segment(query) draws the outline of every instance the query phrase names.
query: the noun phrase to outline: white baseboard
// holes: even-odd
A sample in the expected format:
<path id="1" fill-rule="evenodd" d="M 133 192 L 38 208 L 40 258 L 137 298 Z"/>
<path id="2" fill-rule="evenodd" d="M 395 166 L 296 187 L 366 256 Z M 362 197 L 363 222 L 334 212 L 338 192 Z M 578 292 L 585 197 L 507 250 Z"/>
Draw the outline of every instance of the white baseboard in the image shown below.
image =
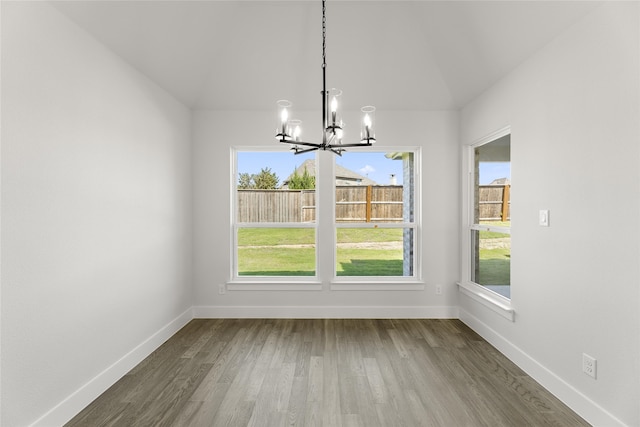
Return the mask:
<path id="1" fill-rule="evenodd" d="M 588 422 L 594 426 L 625 427 L 624 423 L 548 369 L 480 320 L 464 309 L 459 308 L 459 319 L 476 332 L 560 400 Z"/>
<path id="2" fill-rule="evenodd" d="M 45 426 L 60 426 L 66 423 L 144 359 L 189 322 L 193 317 L 193 310 L 190 308 L 170 322 L 103 371 L 57 405 L 33 423 L 30 427 Z"/>
<path id="3" fill-rule="evenodd" d="M 195 306 L 193 310 L 194 318 L 328 318 L 362 318 L 366 319 L 387 318 L 458 318 L 458 306 L 452 306 Z"/>

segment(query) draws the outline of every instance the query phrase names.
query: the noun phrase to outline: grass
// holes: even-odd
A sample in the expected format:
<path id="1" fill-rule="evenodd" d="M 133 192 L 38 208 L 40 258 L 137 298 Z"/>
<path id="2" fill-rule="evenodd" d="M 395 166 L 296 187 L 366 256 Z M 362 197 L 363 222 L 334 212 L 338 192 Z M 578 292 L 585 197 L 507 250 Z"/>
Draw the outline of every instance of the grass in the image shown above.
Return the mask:
<path id="1" fill-rule="evenodd" d="M 403 241 L 402 240 L 403 229 L 375 228 L 341 228 L 337 230 L 337 236 L 338 242 L 343 243 L 381 242 Z"/>
<path id="2" fill-rule="evenodd" d="M 238 246 L 269 246 L 287 244 L 313 244 L 315 240 L 314 230 L 309 228 L 242 228 L 238 230 Z M 370 228 L 340 228 L 337 233 L 339 242 L 344 243 L 375 242 L 385 242 L 402 240 L 402 229 Z"/>
<path id="3" fill-rule="evenodd" d="M 273 246 L 287 244 L 293 245 L 308 244 L 315 244 L 315 230 L 310 228 L 242 228 L 238 230 L 238 246 Z"/>
<path id="4" fill-rule="evenodd" d="M 475 280 L 482 285 L 506 285 L 510 284 L 510 249 L 506 248 L 498 248 L 494 249 L 481 249 L 480 252 L 479 269 L 478 276 Z"/>
<path id="5" fill-rule="evenodd" d="M 283 245 L 309 245 L 315 243 L 315 230 L 306 228 L 295 229 L 287 228 L 244 228 L 238 230 L 238 271 L 240 276 L 315 276 L 315 251 L 313 247 L 288 247 Z M 347 247 L 337 250 L 337 265 L 336 274 L 340 276 L 402 276 L 403 249 L 368 249 Z M 338 229 L 338 239 L 339 243 L 387 242 L 402 241 L 402 229 L 393 229 L 350 228 L 346 229 Z"/>
<path id="6" fill-rule="evenodd" d="M 403 254 L 402 249 L 397 250 L 381 249 L 339 249 L 337 252 L 337 263 L 336 276 L 403 276 Z"/>
<path id="7" fill-rule="evenodd" d="M 510 247 L 506 248 L 483 248 L 481 247 L 479 251 L 479 266 L 478 277 L 476 277 L 476 282 L 485 285 L 506 285 L 510 284 L 510 256 L 511 252 Z M 509 237 L 508 234 L 490 231 L 481 231 L 479 234 L 480 241 L 496 239 L 503 239 Z M 510 222 L 490 221 L 492 222 L 482 222 L 482 224 L 497 226 L 510 227 Z"/>
<path id="8" fill-rule="evenodd" d="M 315 275 L 315 252 L 314 248 L 279 248 L 277 246 L 266 248 L 238 248 L 238 269 L 239 275 L 262 276 L 311 276 Z"/>

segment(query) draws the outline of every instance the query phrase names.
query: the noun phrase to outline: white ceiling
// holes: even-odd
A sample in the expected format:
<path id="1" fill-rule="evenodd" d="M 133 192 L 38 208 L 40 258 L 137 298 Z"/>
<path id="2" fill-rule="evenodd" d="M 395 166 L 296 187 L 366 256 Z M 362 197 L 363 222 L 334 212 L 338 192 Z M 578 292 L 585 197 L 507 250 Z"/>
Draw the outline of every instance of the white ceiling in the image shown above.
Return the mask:
<path id="1" fill-rule="evenodd" d="M 376 105 L 380 109 L 454 109 L 463 106 L 597 6 L 599 1 L 352 1 L 328 0 L 327 5 L 327 85 L 343 89 L 345 109 L 354 109 L 366 104 Z M 103 1 L 87 0 L 53 2 L 54 6 L 122 58 L 190 107 L 208 109 L 275 109 L 276 100 L 284 98 L 294 101 L 296 109 L 317 109 L 320 102 L 321 78 L 321 1 Z"/>

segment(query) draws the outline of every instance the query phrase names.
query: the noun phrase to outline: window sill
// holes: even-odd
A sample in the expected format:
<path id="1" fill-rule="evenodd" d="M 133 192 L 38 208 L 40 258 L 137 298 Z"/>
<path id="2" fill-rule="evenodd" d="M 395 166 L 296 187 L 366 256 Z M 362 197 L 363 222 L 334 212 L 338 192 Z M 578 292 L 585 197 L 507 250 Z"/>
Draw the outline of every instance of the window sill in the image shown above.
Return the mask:
<path id="1" fill-rule="evenodd" d="M 475 301 L 485 306 L 513 323 L 515 320 L 515 311 L 512 306 L 510 300 L 475 283 L 471 282 L 458 282 L 460 292 L 468 296 Z"/>
<path id="2" fill-rule="evenodd" d="M 322 282 L 316 280 L 307 282 L 301 281 L 294 281 L 290 282 L 282 281 L 258 280 L 232 280 L 225 283 L 226 290 L 231 291 L 323 291 L 323 286 Z M 399 282 L 387 281 L 383 282 L 361 281 L 347 281 L 337 280 L 330 283 L 330 290 L 335 291 L 422 291 L 426 288 L 424 282 Z"/>
<path id="3" fill-rule="evenodd" d="M 321 282 L 315 280 L 306 282 L 302 281 L 289 282 L 283 281 L 250 280 L 234 280 L 232 281 L 226 282 L 226 289 L 230 291 L 322 291 L 323 287 Z"/>
<path id="4" fill-rule="evenodd" d="M 379 282 L 357 280 L 359 281 L 332 280 L 330 288 L 333 291 L 411 291 L 423 291 L 426 285 L 422 282 L 410 282 L 406 281 L 398 282 L 389 281 Z"/>

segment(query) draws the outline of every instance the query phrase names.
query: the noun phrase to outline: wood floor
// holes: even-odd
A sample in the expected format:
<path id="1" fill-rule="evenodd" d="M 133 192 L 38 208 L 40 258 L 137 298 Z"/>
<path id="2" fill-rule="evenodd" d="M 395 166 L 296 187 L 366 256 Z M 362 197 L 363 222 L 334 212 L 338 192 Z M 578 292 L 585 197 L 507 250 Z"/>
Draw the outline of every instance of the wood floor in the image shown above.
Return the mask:
<path id="1" fill-rule="evenodd" d="M 462 426 L 588 426 L 584 421 L 459 320 L 378 320 L 198 319 L 191 322 L 69 422 L 67 426 L 358 426 L 366 427 L 425 426 L 457 427 Z"/>

